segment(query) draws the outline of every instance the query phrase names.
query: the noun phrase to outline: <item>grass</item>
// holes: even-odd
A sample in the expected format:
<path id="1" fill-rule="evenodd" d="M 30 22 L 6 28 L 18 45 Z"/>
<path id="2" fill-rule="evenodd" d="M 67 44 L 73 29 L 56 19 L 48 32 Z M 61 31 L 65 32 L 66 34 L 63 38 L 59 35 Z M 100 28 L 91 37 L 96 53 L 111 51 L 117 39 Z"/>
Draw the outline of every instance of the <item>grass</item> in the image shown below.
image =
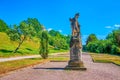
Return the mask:
<path id="1" fill-rule="evenodd" d="M 94 53 L 90 53 L 90 55 L 91 55 L 94 62 L 98 62 L 109 63 L 113 63 L 120 66 L 120 56 L 113 55 L 107 54 L 100 54 Z"/>
<path id="2" fill-rule="evenodd" d="M 36 39 L 31 40 L 27 38 L 28 39 L 24 42 L 23 43 L 20 48 L 17 52 L 18 53 L 13 54 L 15 53 L 12 53 L 18 45 L 18 42 L 16 41 L 11 41 L 7 35 L 6 33 L 0 32 L 0 38 L 1 36 L 0 41 L 0 57 L 4 58 L 5 57 L 13 57 L 18 56 L 31 55 L 38 54 L 39 45 L 38 40 L 39 39 L 34 40 Z"/>
<path id="3" fill-rule="evenodd" d="M 7 35 L 6 33 L 0 32 L 0 58 L 5 58 L 12 57 L 21 56 L 34 55 L 39 54 L 39 39 L 37 38 L 33 38 L 32 40 L 28 38 L 26 38 L 28 39 L 24 41 L 20 48 L 17 52 L 18 53 L 12 53 L 18 45 L 18 42 L 16 41 L 11 41 Z M 64 52 L 69 51 L 67 50 L 61 50 L 63 49 L 59 50 L 55 50 L 54 48 L 50 47 L 49 50 L 50 55 L 51 53 Z"/>
<path id="4" fill-rule="evenodd" d="M 52 53 L 63 52 L 68 52 L 70 50 L 65 50 L 61 49 L 59 50 L 51 49 L 49 50 L 50 54 Z"/>
<path id="5" fill-rule="evenodd" d="M 20 60 L 10 61 L 4 62 L 0 62 L 0 74 L 3 74 L 11 71 L 25 67 L 34 65 L 39 63 L 43 63 L 49 61 L 55 61 L 59 62 L 68 61 L 69 59 L 69 57 L 64 57 L 63 55 L 66 55 L 66 53 L 62 54 L 62 55 L 60 54 L 57 56 L 51 56 L 51 57 L 47 59 L 37 58 L 33 58 Z"/>
<path id="6" fill-rule="evenodd" d="M 65 62 L 69 60 L 69 57 L 67 56 L 68 54 L 66 51 L 65 53 L 61 53 L 56 55 L 53 55 L 49 57 L 49 60 L 55 62 Z"/>
<path id="7" fill-rule="evenodd" d="M 69 59 L 69 57 L 52 57 L 54 58 L 49 58 L 50 61 L 55 61 L 59 62 L 68 61 Z"/>
<path id="8" fill-rule="evenodd" d="M 0 63 L 0 74 L 7 73 L 7 72 L 15 70 L 21 68 L 28 66 L 33 65 L 40 63 L 42 63 L 48 61 L 46 58 L 46 60 L 39 58 L 29 58 L 31 59 L 26 59 L 13 61 L 1 62 Z"/>

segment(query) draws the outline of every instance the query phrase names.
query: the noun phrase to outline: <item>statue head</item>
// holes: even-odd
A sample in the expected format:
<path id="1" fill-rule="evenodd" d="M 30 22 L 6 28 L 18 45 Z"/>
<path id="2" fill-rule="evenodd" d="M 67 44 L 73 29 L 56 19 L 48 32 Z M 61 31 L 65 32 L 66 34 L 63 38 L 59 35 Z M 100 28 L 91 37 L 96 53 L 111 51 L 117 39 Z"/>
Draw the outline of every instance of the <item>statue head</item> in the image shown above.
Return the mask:
<path id="1" fill-rule="evenodd" d="M 75 18 L 78 18 L 79 17 L 79 13 L 76 13 L 75 16 Z"/>

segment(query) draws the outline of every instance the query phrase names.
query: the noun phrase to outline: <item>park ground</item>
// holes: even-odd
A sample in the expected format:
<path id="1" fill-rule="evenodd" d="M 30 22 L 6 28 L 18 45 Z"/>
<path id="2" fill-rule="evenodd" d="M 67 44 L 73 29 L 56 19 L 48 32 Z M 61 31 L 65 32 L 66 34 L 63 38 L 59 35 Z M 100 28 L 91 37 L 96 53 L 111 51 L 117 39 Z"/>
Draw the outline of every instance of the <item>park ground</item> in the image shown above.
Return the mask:
<path id="1" fill-rule="evenodd" d="M 87 69 L 86 71 L 82 71 L 64 70 L 64 69 L 68 63 L 68 61 L 69 59 L 64 60 L 60 61 L 61 57 L 68 58 L 69 56 L 68 54 L 62 55 L 64 54 L 54 55 L 56 56 L 51 56 L 51 61 L 48 61 L 44 63 L 39 64 L 25 68 L 24 68 L 10 72 L 1 76 L 0 79 L 1 80 L 120 80 L 120 75 L 119 77 L 120 71 L 120 66 L 116 65 L 111 62 L 107 63 L 97 63 L 92 61 L 96 61 L 92 58 L 91 58 L 90 54 L 86 53 L 84 53 L 83 56 L 83 60 L 84 64 Z M 91 53 L 92 57 L 96 57 L 94 56 L 96 55 L 92 54 Z"/>

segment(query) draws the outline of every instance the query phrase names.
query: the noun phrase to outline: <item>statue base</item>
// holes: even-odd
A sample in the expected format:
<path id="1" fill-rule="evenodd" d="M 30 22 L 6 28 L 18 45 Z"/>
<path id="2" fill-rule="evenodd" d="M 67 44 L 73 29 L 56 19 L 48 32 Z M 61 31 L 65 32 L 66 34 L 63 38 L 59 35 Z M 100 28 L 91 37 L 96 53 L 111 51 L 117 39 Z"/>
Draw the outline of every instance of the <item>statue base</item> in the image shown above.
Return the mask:
<path id="1" fill-rule="evenodd" d="M 71 59 L 68 63 L 68 64 L 65 68 L 65 70 L 86 70 L 88 69 L 84 67 L 84 65 L 83 61 L 71 61 Z"/>

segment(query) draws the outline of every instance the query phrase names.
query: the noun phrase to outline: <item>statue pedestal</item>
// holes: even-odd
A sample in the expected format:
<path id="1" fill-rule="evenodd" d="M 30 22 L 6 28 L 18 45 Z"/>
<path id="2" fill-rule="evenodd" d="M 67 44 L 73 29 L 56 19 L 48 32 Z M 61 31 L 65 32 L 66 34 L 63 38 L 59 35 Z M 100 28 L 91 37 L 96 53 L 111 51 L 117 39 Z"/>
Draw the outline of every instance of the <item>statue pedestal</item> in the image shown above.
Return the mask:
<path id="1" fill-rule="evenodd" d="M 80 42 L 79 38 L 77 39 L 71 38 L 70 45 L 71 49 L 70 47 L 70 59 L 68 63 L 68 64 L 65 69 L 68 70 L 86 70 L 85 66 L 84 68 L 84 64 L 82 60 L 82 59 L 81 55 L 82 57 L 82 49 L 80 45 L 81 45 Z"/>
<path id="2" fill-rule="evenodd" d="M 67 70 L 86 70 L 86 68 L 84 66 L 83 61 L 69 61 L 67 66 L 64 68 Z"/>

